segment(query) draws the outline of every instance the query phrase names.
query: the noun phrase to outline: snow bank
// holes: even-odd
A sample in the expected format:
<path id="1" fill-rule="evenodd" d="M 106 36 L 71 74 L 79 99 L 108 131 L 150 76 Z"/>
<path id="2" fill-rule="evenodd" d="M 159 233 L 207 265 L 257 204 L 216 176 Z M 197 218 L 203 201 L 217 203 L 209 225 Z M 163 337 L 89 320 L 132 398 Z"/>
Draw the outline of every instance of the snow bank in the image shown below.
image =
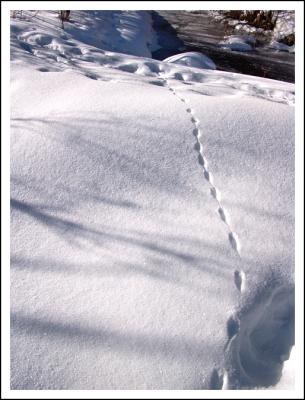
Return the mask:
<path id="1" fill-rule="evenodd" d="M 62 54 L 75 55 L 81 52 L 87 45 L 96 47 L 100 49 L 113 51 L 145 57 L 151 57 L 150 47 L 155 43 L 156 39 L 152 26 L 151 14 L 147 11 L 108 11 L 104 10 L 94 11 L 80 11 L 72 10 L 70 17 L 70 22 L 65 22 L 64 30 L 61 29 L 61 23 L 57 17 L 57 11 L 40 11 L 35 18 L 29 21 L 20 19 L 14 20 L 13 29 L 12 33 L 16 33 L 20 32 L 19 38 L 22 43 L 39 48 L 47 46 L 53 50 L 60 50 Z M 23 12 L 24 18 L 28 18 L 26 12 Z M 68 40 L 72 38 L 72 43 Z"/>
<path id="2" fill-rule="evenodd" d="M 40 22 L 12 21 L 11 40 L 11 389 L 213 389 L 270 388 L 278 384 L 285 361 L 294 342 L 293 250 L 294 230 L 294 84 L 158 61 L 101 48 L 99 37 L 86 34 L 86 27 L 94 26 L 102 15 L 82 11 L 82 27 L 67 25 L 65 32 L 49 24 L 58 20 L 47 11 Z M 128 12 L 115 21 L 116 30 L 126 43 L 133 34 L 124 31 Z M 100 27 L 101 37 L 107 37 L 113 14 L 109 11 Z M 135 31 L 145 16 L 134 11 Z"/>

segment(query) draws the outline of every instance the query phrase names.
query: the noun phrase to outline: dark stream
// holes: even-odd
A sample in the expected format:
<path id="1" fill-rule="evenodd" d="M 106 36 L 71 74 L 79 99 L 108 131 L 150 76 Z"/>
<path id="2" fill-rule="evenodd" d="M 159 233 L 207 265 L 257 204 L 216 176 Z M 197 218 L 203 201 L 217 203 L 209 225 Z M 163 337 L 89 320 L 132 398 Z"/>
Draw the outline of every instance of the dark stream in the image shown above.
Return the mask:
<path id="1" fill-rule="evenodd" d="M 192 51 L 200 52 L 210 57 L 215 63 L 218 70 L 234 72 L 263 77 L 290 82 L 294 82 L 295 76 L 295 58 L 293 53 L 268 49 L 264 45 L 264 38 L 257 38 L 260 45 L 250 52 L 239 52 L 220 48 L 219 43 L 228 33 L 226 26 L 216 21 L 205 11 L 188 12 L 186 11 L 152 11 L 154 28 L 158 36 L 158 41 L 161 48 L 152 53 L 152 57 L 158 60 L 162 60 L 172 55 L 183 52 Z"/>

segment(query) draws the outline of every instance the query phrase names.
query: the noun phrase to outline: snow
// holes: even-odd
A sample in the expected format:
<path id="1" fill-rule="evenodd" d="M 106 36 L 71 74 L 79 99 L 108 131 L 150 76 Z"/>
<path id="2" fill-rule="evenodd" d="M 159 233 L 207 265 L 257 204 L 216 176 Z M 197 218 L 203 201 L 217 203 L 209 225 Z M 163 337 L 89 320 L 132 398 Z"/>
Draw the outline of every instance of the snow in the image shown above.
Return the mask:
<path id="1" fill-rule="evenodd" d="M 196 52 L 185 52 L 187 53 L 182 53 L 169 57 L 162 61 L 166 62 L 198 68 L 207 69 L 216 69 L 216 66 L 214 62 L 207 56 L 203 54 Z"/>
<path id="2" fill-rule="evenodd" d="M 275 28 L 274 29 L 274 37 L 278 39 L 282 39 L 284 37 L 294 33 L 295 31 L 295 12 L 292 10 L 285 11 L 281 10 L 283 11 L 279 11 L 278 17 Z"/>
<path id="3" fill-rule="evenodd" d="M 277 41 L 274 40 L 270 42 L 269 47 L 273 49 L 281 51 L 285 51 L 294 53 L 295 51 L 295 46 L 289 46 L 283 43 L 281 43 Z"/>
<path id="4" fill-rule="evenodd" d="M 223 23 L 225 22 L 230 26 L 234 26 L 234 31 L 242 33 L 239 35 L 231 35 L 219 43 L 222 48 L 237 51 L 250 51 L 254 49 L 250 46 L 255 44 L 255 40 L 251 42 L 255 36 L 251 36 L 248 34 L 265 36 L 269 43 L 267 47 L 280 51 L 286 51 L 294 53 L 294 46 L 289 46 L 280 42 L 286 37 L 295 33 L 295 10 L 282 10 L 277 12 L 277 17 L 275 26 L 273 30 L 266 30 L 249 25 L 246 21 L 241 21 L 236 19 L 224 18 L 221 11 L 210 11 L 209 13 L 214 19 Z"/>
<path id="5" fill-rule="evenodd" d="M 11 19 L 11 389 L 158 389 L 231 389 L 292 388 L 287 361 L 294 339 L 294 84 L 203 68 L 207 60 L 193 53 L 186 60 L 191 64 L 181 65 L 181 54 L 173 62 L 152 60 L 149 56 L 154 37 L 148 12 L 84 11 L 72 13 L 73 23 L 67 23 L 63 32 L 54 12 L 39 12 L 39 19 L 27 21 Z"/>
<path id="6" fill-rule="evenodd" d="M 288 46 L 281 42 L 282 39 L 290 35 L 295 33 L 295 10 L 282 10 L 277 12 L 277 18 L 275 26 L 273 30 L 266 30 L 249 25 L 246 21 L 229 18 L 223 16 L 222 11 L 210 11 L 209 13 L 214 19 L 223 23 L 225 22 L 230 26 L 234 26 L 234 31 L 242 33 L 239 35 L 230 35 L 223 41 L 219 43 L 222 48 L 229 49 L 236 51 L 249 51 L 253 50 L 252 46 L 255 42 L 255 39 L 251 44 L 251 37 L 253 41 L 254 34 L 260 36 L 260 35 L 265 36 L 269 43 L 267 47 L 277 50 L 282 51 L 294 52 L 294 46 Z"/>
<path id="7" fill-rule="evenodd" d="M 224 41 L 220 41 L 219 44 L 221 48 L 228 49 L 235 51 L 238 51 L 245 52 L 253 50 L 252 46 L 249 42 L 249 36 L 244 36 L 232 35 L 227 37 Z M 250 37 L 251 38 L 251 42 L 252 42 L 252 38 Z"/>
<path id="8" fill-rule="evenodd" d="M 278 390 L 285 390 L 290 387 L 294 387 L 296 360 L 295 345 L 291 350 L 290 356 L 288 360 L 284 362 L 281 380 L 279 382 L 275 387 Z M 273 389 L 275 388 L 270 388 Z"/>
<path id="9" fill-rule="evenodd" d="M 56 11 L 40 11 L 34 19 L 29 21 L 25 18 L 28 16 L 24 12 L 25 20 L 15 19 L 13 29 L 17 30 L 21 29 L 19 37 L 20 43 L 26 43 L 39 49 L 41 46 L 58 51 L 62 54 L 69 56 L 80 54 L 85 50 L 87 46 L 93 46 L 107 50 L 140 56 L 151 57 L 150 47 L 154 45 L 157 41 L 156 36 L 151 27 L 152 23 L 150 12 L 145 11 L 73 11 L 71 14 L 71 23 L 64 23 L 64 32 L 61 28 L 61 24 Z M 66 38 L 73 38 L 72 43 Z M 50 55 L 55 54 L 50 51 Z"/>

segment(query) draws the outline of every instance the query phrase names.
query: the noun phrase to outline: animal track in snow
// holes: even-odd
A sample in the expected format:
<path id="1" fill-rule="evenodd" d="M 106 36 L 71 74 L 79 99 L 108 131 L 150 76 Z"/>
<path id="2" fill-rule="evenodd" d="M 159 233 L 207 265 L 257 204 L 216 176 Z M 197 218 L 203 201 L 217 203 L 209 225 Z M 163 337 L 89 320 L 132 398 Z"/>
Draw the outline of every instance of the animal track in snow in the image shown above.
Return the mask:
<path id="1" fill-rule="evenodd" d="M 41 67 L 37 69 L 38 71 L 43 72 L 49 72 L 50 70 L 49 69 L 44 67 Z"/>
<path id="2" fill-rule="evenodd" d="M 117 69 L 122 70 L 120 71 L 132 73 L 136 72 L 138 68 L 138 64 L 134 63 L 131 63 L 127 64 L 123 64 L 118 66 Z"/>
<path id="3" fill-rule="evenodd" d="M 197 120 L 197 118 L 193 116 L 191 119 L 192 122 L 198 125 L 200 122 L 198 118 Z"/>
<path id="4" fill-rule="evenodd" d="M 284 285 L 267 287 L 265 291 L 260 293 L 250 304 L 246 302 L 241 310 L 235 313 L 228 318 L 226 327 L 227 331 L 227 342 L 224 349 L 224 365 L 226 369 L 220 368 L 214 368 L 210 376 L 209 388 L 213 390 L 223 390 L 233 388 L 249 389 L 263 386 L 267 387 L 276 384 L 280 378 L 284 361 L 289 357 L 290 350 L 294 343 L 294 291 L 291 287 Z M 203 146 L 201 142 L 202 132 L 199 128 L 200 122 L 192 108 L 188 107 L 185 111 L 190 114 L 194 127 L 193 132 L 196 142 L 194 147 L 198 154 L 198 163 L 202 167 L 205 179 L 209 182 L 211 195 L 218 205 L 217 211 L 220 219 L 228 227 L 228 242 L 241 261 L 240 250 L 241 246 L 238 236 L 231 227 L 230 217 L 221 202 L 221 193 L 215 185 L 206 160 Z M 233 272 L 232 280 L 241 296 L 245 292 L 246 284 L 246 277 L 244 272 L 240 267 Z M 185 102 L 170 86 L 164 78 L 166 85 L 177 98 Z"/>
<path id="5" fill-rule="evenodd" d="M 187 108 L 186 111 L 191 114 L 194 115 L 195 112 L 194 111 L 192 108 Z"/>
<path id="6" fill-rule="evenodd" d="M 214 368 L 210 377 L 210 390 L 224 390 L 233 387 L 250 389 L 264 386 L 268 387 L 277 383 L 281 376 L 283 362 L 289 358 L 290 351 L 294 343 L 294 289 L 289 286 L 276 284 L 268 287 L 262 292 L 255 295 L 255 299 L 250 303 L 246 302 L 241 310 L 233 314 L 227 321 L 227 335 L 228 339 L 224 349 L 225 365 L 231 367 L 226 370 L 221 368 Z M 198 153 L 198 161 L 202 168 L 206 179 L 210 185 L 210 194 L 216 201 L 218 205 L 218 215 L 228 228 L 228 241 L 240 260 L 240 242 L 238 236 L 231 227 L 229 216 L 221 203 L 221 193 L 216 187 L 207 165 L 202 144 L 199 139 L 202 134 L 199 128 L 200 122 L 192 108 L 188 107 L 186 111 L 191 115 L 191 120 L 194 125 L 193 133 L 196 139 L 195 149 Z M 240 268 L 234 271 L 233 282 L 240 293 L 245 292 L 246 277 L 244 271 Z M 181 100 L 180 96 L 172 89 L 171 91 Z"/>
<path id="7" fill-rule="evenodd" d="M 208 170 L 205 169 L 204 172 L 204 176 L 207 181 L 212 185 L 213 185 L 213 178 L 211 174 Z"/>
<path id="8" fill-rule="evenodd" d="M 200 144 L 196 142 L 194 146 L 194 148 L 196 151 L 200 151 L 201 149 L 201 144 Z"/>
<path id="9" fill-rule="evenodd" d="M 94 80 L 98 80 L 99 77 L 98 76 L 94 74 L 87 73 L 83 76 L 87 76 L 86 77 L 91 79 Z"/>
<path id="10" fill-rule="evenodd" d="M 239 254 L 240 254 L 240 245 L 239 240 L 237 234 L 231 231 L 228 236 L 229 240 L 230 243 L 232 248 Z"/>
<path id="11" fill-rule="evenodd" d="M 233 338 L 238 334 L 240 327 L 240 322 L 236 316 L 234 315 L 233 315 L 228 319 L 227 324 L 227 333 L 228 339 L 224 349 L 225 352 L 229 346 L 230 345 Z"/>
<path id="12" fill-rule="evenodd" d="M 198 145 L 198 143 L 197 143 L 198 147 L 197 145 L 197 149 L 199 151 L 198 160 L 199 164 L 206 168 L 207 167 L 207 163 L 205 159 L 200 152 L 202 149 L 201 144 Z"/>
<path id="13" fill-rule="evenodd" d="M 224 390 L 228 388 L 228 375 L 226 370 L 223 370 L 214 368 L 211 375 L 209 389 L 212 390 Z"/>
<path id="14" fill-rule="evenodd" d="M 194 136 L 198 138 L 200 135 L 201 137 L 201 131 L 197 128 L 196 127 L 193 131 Z M 200 148 L 201 143 L 198 141 L 197 143 Z"/>
<path id="15" fill-rule="evenodd" d="M 221 197 L 219 192 L 217 188 L 216 187 L 212 187 L 210 190 L 210 192 L 212 196 L 213 197 L 219 202 L 221 201 Z"/>
<path id="16" fill-rule="evenodd" d="M 223 222 L 226 223 L 229 227 L 229 218 L 225 210 L 221 207 L 218 208 L 218 213 Z"/>
<path id="17" fill-rule="evenodd" d="M 202 167 L 205 179 L 210 183 L 210 194 L 216 201 L 218 205 L 218 214 L 221 220 L 225 223 L 229 230 L 228 236 L 228 240 L 232 249 L 237 253 L 240 259 L 240 243 L 237 234 L 232 229 L 230 225 L 230 219 L 228 214 L 225 210 L 221 203 L 221 196 L 219 191 L 214 184 L 213 178 L 208 168 L 208 164 L 204 154 L 203 146 L 200 140 L 202 133 L 199 128 L 200 124 L 200 120 L 195 116 L 195 112 L 193 108 L 189 107 L 185 109 L 187 113 L 191 114 L 191 121 L 194 125 L 193 134 L 196 138 L 195 149 L 198 153 L 198 163 Z M 229 389 L 229 376 L 226 371 L 222 372 L 221 370 L 213 369 L 210 380 L 210 389 L 215 390 L 222 390 Z M 227 331 L 228 339 L 224 349 L 225 353 L 230 346 L 232 342 L 239 335 L 240 325 L 239 319 L 235 316 L 231 316 L 227 322 Z M 235 285 L 240 292 L 244 291 L 245 281 L 245 273 L 241 270 L 239 271 L 235 271 L 234 276 L 234 281 Z M 177 95 L 174 89 L 171 88 L 166 80 L 164 80 L 167 86 L 173 94 L 177 96 L 181 101 L 185 102 L 184 99 Z"/>
<path id="18" fill-rule="evenodd" d="M 213 390 L 221 390 L 223 383 L 223 375 L 216 369 L 215 368 L 212 372 L 210 380 L 210 389 Z"/>
<path id="19" fill-rule="evenodd" d="M 165 85 L 164 81 L 156 80 L 152 81 L 151 81 L 148 83 L 158 86 L 165 86 Z"/>
<path id="20" fill-rule="evenodd" d="M 236 270 L 234 273 L 234 282 L 237 288 L 240 292 L 243 292 L 245 289 L 245 284 L 246 280 L 245 273 L 241 270 Z"/>
<path id="21" fill-rule="evenodd" d="M 240 243 L 237 234 L 233 230 L 230 225 L 230 219 L 228 214 L 223 207 L 220 202 L 221 195 L 219 191 L 214 184 L 214 180 L 212 175 L 208 168 L 208 162 L 204 154 L 203 147 L 200 141 L 200 137 L 202 136 L 202 132 L 199 128 L 200 124 L 200 120 L 196 117 L 195 112 L 193 108 L 189 106 L 185 109 L 187 113 L 191 114 L 191 121 L 194 125 L 193 133 L 196 138 L 196 142 L 194 147 L 198 154 L 198 163 L 202 166 L 205 179 L 207 180 L 211 187 L 210 192 L 213 198 L 217 201 L 218 205 L 218 214 L 220 218 L 226 225 L 229 229 L 228 240 L 232 249 L 240 256 Z M 161 79 L 165 84 L 170 91 L 181 101 L 185 103 L 189 103 L 189 100 L 182 97 L 176 93 L 175 89 L 171 87 L 167 79 L 159 75 Z"/>
<path id="22" fill-rule="evenodd" d="M 233 316 L 231 316 L 227 322 L 227 332 L 229 340 L 230 340 L 238 333 L 239 329 L 239 324 L 240 324 L 238 319 L 237 319 Z"/>
<path id="23" fill-rule="evenodd" d="M 152 62 L 145 62 L 144 65 L 153 73 L 157 74 L 161 72 L 160 69 L 160 65 L 156 63 Z"/>

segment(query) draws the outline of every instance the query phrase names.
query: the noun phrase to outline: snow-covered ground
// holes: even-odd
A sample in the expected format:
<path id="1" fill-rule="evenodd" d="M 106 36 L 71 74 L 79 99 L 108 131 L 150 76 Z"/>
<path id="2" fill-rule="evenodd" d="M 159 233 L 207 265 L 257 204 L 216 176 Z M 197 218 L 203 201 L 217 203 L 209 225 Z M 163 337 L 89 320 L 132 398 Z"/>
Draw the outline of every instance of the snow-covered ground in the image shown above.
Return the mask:
<path id="1" fill-rule="evenodd" d="M 74 11 L 63 32 L 54 12 L 41 12 L 31 20 L 11 19 L 11 389 L 255 389 L 294 388 L 290 362 L 281 380 L 282 368 L 294 343 L 294 84 L 195 67 L 169 62 L 151 60 L 149 51 L 156 43 L 149 12 Z"/>

